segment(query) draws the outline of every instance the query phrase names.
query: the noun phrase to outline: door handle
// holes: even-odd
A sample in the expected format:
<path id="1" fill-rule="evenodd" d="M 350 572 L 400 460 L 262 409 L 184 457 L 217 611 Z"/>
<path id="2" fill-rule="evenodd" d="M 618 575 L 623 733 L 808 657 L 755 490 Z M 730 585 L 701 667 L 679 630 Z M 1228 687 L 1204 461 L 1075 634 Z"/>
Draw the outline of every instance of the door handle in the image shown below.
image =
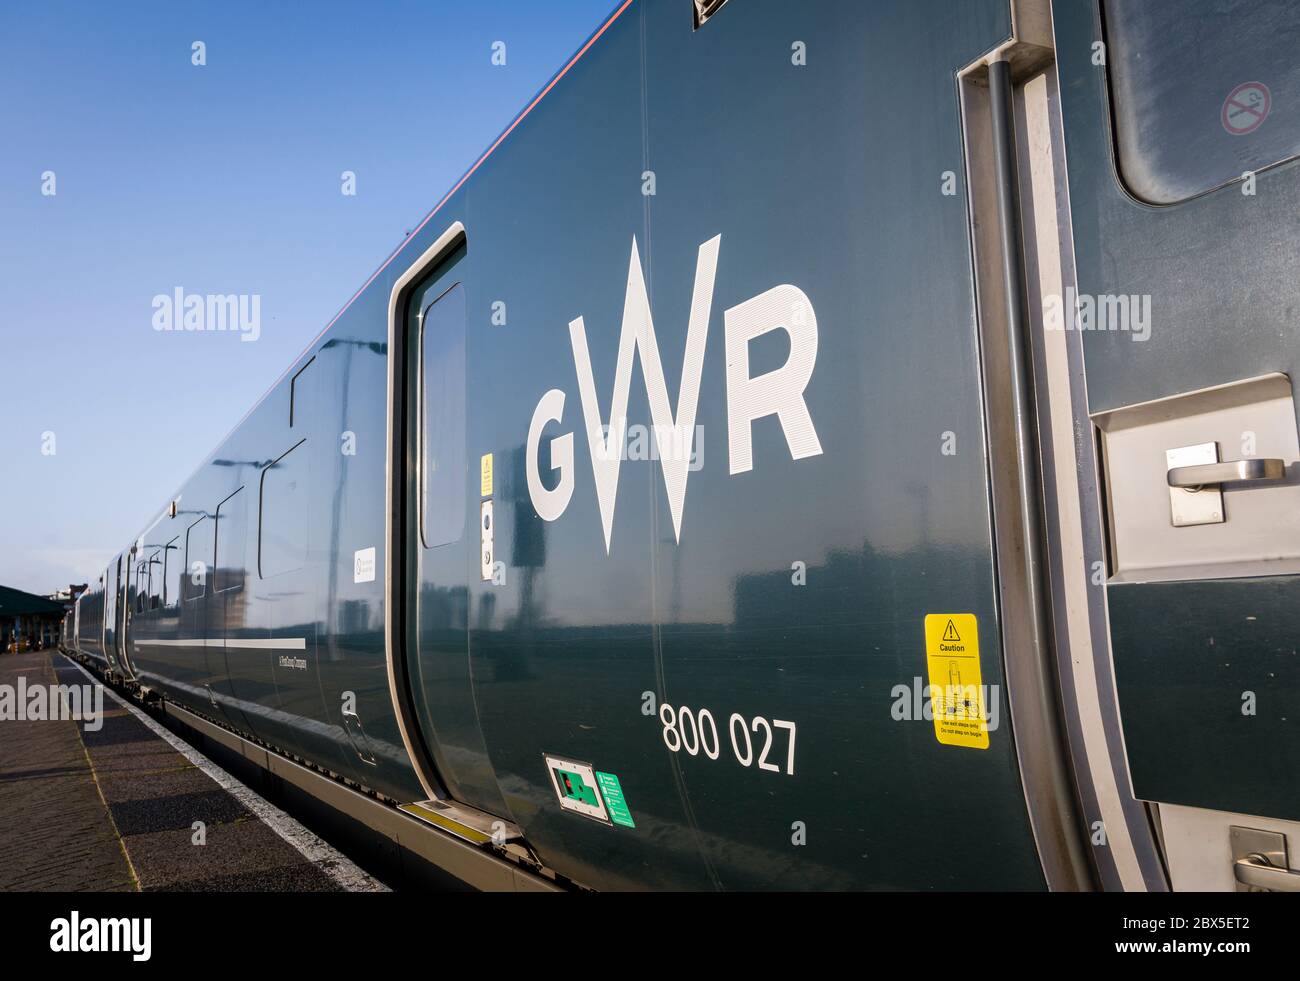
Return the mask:
<path id="1" fill-rule="evenodd" d="M 1168 470 L 1167 477 L 1168 486 L 1193 490 L 1226 482 L 1274 480 L 1285 477 L 1285 461 L 1277 458 L 1257 458 L 1244 460 L 1175 467 Z"/>
<path id="2" fill-rule="evenodd" d="M 1277 891 L 1300 892 L 1300 873 L 1271 865 L 1263 855 L 1254 853 L 1234 861 L 1233 873 L 1236 881 L 1242 885 Z"/>

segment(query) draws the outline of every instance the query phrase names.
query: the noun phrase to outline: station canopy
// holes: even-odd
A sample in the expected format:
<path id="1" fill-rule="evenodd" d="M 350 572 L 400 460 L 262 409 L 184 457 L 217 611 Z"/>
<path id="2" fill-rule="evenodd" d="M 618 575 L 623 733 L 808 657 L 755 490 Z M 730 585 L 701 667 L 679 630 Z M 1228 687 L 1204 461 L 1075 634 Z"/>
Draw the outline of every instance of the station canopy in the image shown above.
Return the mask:
<path id="1" fill-rule="evenodd" d="M 0 618 L 47 614 L 56 614 L 61 615 L 66 611 L 62 603 L 40 596 L 12 588 L 0 585 Z"/>

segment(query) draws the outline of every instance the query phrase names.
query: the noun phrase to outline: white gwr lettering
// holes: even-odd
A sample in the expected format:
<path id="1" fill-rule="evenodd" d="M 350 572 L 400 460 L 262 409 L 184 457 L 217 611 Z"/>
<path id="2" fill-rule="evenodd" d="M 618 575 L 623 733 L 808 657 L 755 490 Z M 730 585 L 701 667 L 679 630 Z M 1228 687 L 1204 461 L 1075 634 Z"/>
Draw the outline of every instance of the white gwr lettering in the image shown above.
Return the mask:
<path id="1" fill-rule="evenodd" d="M 726 340 L 729 455 L 730 474 L 752 470 L 752 421 L 771 414 L 777 415 L 793 459 L 797 460 L 823 453 L 803 395 L 814 369 L 818 343 L 816 315 L 807 296 L 796 287 L 786 283 L 727 310 L 724 315 Z M 790 356 L 784 366 L 757 377 L 749 376 L 748 342 L 781 327 L 788 331 L 790 342 Z"/>
<path id="2" fill-rule="evenodd" d="M 531 421 L 527 443 L 526 473 L 530 496 L 535 509 L 544 520 L 551 521 L 557 520 L 567 507 L 574 488 L 573 462 L 574 458 L 573 432 L 551 439 L 551 467 L 561 475 L 556 489 L 547 489 L 542 483 L 538 466 L 538 453 L 542 431 L 548 421 L 561 422 L 565 399 L 565 392 L 552 388 L 540 399 Z"/>
<path id="3" fill-rule="evenodd" d="M 611 542 L 634 356 L 639 353 L 676 541 L 680 536 L 721 235 L 699 246 L 684 360 L 675 413 L 670 403 L 636 239 L 632 243 L 623 315 L 608 424 L 601 419 L 583 316 L 570 321 L 569 330 L 607 553 Z M 794 460 L 823 453 L 803 395 L 814 369 L 817 350 L 817 322 L 810 299 L 796 287 L 786 283 L 724 311 L 730 473 L 752 470 L 752 421 L 776 413 Z M 528 429 L 526 477 L 533 506 L 543 520 L 556 521 L 568 506 L 574 488 L 572 431 L 551 440 L 551 467 L 560 474 L 557 486 L 550 490 L 542 483 L 538 457 L 543 431 L 548 422 L 562 422 L 565 394 L 552 388 L 540 399 Z M 790 356 L 782 367 L 751 379 L 749 372 L 748 343 L 775 329 L 785 329 L 790 339 Z"/>

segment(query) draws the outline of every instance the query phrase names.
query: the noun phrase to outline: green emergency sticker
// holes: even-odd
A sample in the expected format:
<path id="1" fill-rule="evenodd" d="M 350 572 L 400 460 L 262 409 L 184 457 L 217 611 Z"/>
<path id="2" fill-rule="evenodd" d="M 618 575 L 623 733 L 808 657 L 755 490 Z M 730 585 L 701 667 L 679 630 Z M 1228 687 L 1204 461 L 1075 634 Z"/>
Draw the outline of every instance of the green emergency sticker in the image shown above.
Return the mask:
<path id="1" fill-rule="evenodd" d="M 600 791 L 608 810 L 610 818 L 614 824 L 635 828 L 635 824 L 625 801 L 618 777 L 614 774 L 597 771 L 596 776 Z"/>

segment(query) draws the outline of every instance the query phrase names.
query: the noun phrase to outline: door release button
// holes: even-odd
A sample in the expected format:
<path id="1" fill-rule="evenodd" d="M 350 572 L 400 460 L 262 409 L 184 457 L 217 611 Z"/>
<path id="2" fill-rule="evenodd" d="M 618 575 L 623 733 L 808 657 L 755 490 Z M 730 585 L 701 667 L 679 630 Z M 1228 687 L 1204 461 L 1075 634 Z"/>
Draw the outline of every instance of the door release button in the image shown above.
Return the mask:
<path id="1" fill-rule="evenodd" d="M 1206 486 L 1227 482 L 1269 480 L 1282 479 L 1285 475 L 1285 462 L 1276 458 L 1261 458 L 1236 461 L 1174 467 L 1167 472 L 1168 486 L 1196 490 Z"/>

